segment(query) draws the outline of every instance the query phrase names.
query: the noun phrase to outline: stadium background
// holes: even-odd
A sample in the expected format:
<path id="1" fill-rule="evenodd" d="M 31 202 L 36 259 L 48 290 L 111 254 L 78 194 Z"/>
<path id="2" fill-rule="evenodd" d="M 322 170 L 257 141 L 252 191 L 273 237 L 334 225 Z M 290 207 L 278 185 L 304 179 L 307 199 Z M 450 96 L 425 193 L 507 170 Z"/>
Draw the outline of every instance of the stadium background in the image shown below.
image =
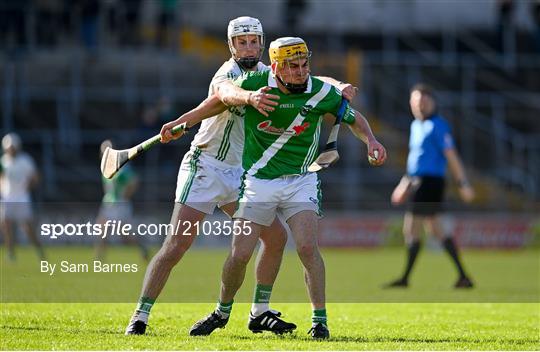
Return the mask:
<path id="1" fill-rule="evenodd" d="M 330 220 L 351 229 L 344 235 L 361 238 L 338 241 L 334 245 L 384 244 L 382 238 L 400 228 L 384 214 L 400 215 L 388 206 L 389 193 L 404 171 L 409 127 L 408 88 L 420 80 L 435 86 L 441 113 L 451 121 L 457 144 L 477 193 L 477 200 L 467 209 L 458 204 L 454 186 L 449 188 L 449 209 L 470 214 L 461 220 L 448 216 L 449 228 L 458 226 L 462 245 L 520 246 L 534 242 L 540 194 L 540 124 L 536 121 L 540 105 L 540 6 L 537 1 L 341 1 L 331 4 L 320 1 L 114 1 L 86 0 L 76 2 L 56 0 L 48 1 L 1 1 L 2 16 L 0 76 L 2 91 L 2 134 L 14 130 L 22 136 L 26 150 L 35 158 L 42 174 L 42 184 L 34 195 L 41 217 L 56 217 L 49 203 L 66 202 L 98 203 L 101 197 L 98 146 L 104 138 L 112 138 L 118 147 L 128 147 L 156 133 L 162 124 L 195 106 L 205 97 L 212 74 L 229 55 L 224 31 L 229 20 L 241 14 L 261 18 L 268 42 L 281 35 L 304 36 L 313 52 L 313 73 L 332 76 L 359 86 L 360 93 L 352 104 L 367 115 L 375 132 L 388 149 L 390 157 L 384 168 L 370 168 L 360 145 L 348 131 L 341 135 L 341 162 L 322 175 L 325 207 Z M 140 221 L 146 221 L 160 202 L 159 218 L 166 223 L 173 195 L 178 165 L 191 140 L 191 136 L 153 150 L 134 163 L 142 184 L 135 198 Z M 357 215 L 371 218 L 371 232 Z M 368 237 L 380 233 L 378 241 Z"/>
<path id="2" fill-rule="evenodd" d="M 38 272 L 35 254 L 27 247 L 18 250 L 18 262 L 8 263 L 1 248 L 1 349 L 279 349 L 538 349 L 539 254 L 540 234 L 540 122 L 540 2 L 523 0 L 434 1 L 406 0 L 321 1 L 317 0 L 230 1 L 144 0 L 1 0 L 0 5 L 0 135 L 14 131 L 22 137 L 24 149 L 34 157 L 42 175 L 40 187 L 33 193 L 38 223 L 82 223 L 95 221 L 102 195 L 98 148 L 103 139 L 112 138 L 118 148 L 128 147 L 158 132 L 161 124 L 196 106 L 206 95 L 211 76 L 230 55 L 226 43 L 227 21 L 244 14 L 260 18 L 266 33 L 266 46 L 277 36 L 296 35 L 305 38 L 312 52 L 313 72 L 356 84 L 361 89 L 353 105 L 367 116 L 375 132 L 390 153 L 387 164 L 380 168 L 368 167 L 364 147 L 344 128 L 340 136 L 340 162 L 322 174 L 326 218 L 322 221 L 321 241 L 328 272 L 328 287 L 334 343 L 315 345 L 296 335 L 288 339 L 245 338 L 244 318 L 254 282 L 250 274 L 238 296 L 237 314 L 226 330 L 206 340 L 191 341 L 184 332 L 214 303 L 221 268 L 230 238 L 223 236 L 201 236 L 173 274 L 154 310 L 151 334 L 140 340 L 119 339 L 137 300 L 145 266 L 135 249 L 114 246 L 106 257 L 113 262 L 137 262 L 142 269 L 135 275 L 60 275 L 53 277 Z M 429 241 L 409 290 L 401 292 L 382 291 L 379 285 L 395 276 L 402 268 L 404 252 L 401 233 L 402 210 L 389 207 L 389 195 L 404 171 L 411 114 L 408 105 L 409 87 L 420 80 L 435 86 L 441 112 L 452 124 L 458 148 L 477 194 L 477 201 L 465 207 L 458 201 L 455 184 L 450 183 L 445 224 L 465 249 L 462 256 L 478 287 L 468 292 L 452 291 L 453 269 L 435 241 Z M 132 163 L 142 182 L 135 198 L 136 223 L 167 223 L 170 216 L 178 166 L 192 139 L 188 137 L 153 149 Z M 279 302 L 307 302 L 299 260 L 293 250 L 287 251 L 272 299 L 294 322 L 306 320 L 307 307 Z M 41 238 L 51 259 L 92 262 L 92 238 L 66 237 L 55 240 Z M 343 302 L 402 303 L 408 304 L 347 304 Z M 144 238 L 156 246 L 162 238 Z M 112 304 L 72 304 L 118 302 Z"/>
<path id="3" fill-rule="evenodd" d="M 407 89 L 420 80 L 435 86 L 441 113 L 451 121 L 460 152 L 477 193 L 477 200 L 467 208 L 459 203 L 455 186 L 449 187 L 449 211 L 445 218 L 448 231 L 453 231 L 462 246 L 520 248 L 538 244 L 540 184 L 540 124 L 536 121 L 540 105 L 540 49 L 539 4 L 535 1 L 428 2 L 424 1 L 342 1 L 331 5 L 321 1 L 115 1 L 88 0 L 76 2 L 58 1 L 2 1 L 1 77 L 2 97 L 2 134 L 13 130 L 21 135 L 25 148 L 36 160 L 42 176 L 41 185 L 34 194 L 39 223 L 84 223 L 95 218 L 102 193 L 99 166 L 98 145 L 106 138 L 112 138 L 118 148 L 128 147 L 158 132 L 162 124 L 197 105 L 206 96 L 208 83 L 218 66 L 229 56 L 224 30 L 229 20 L 241 14 L 259 17 L 264 25 L 267 44 L 277 36 L 298 35 L 306 39 L 313 53 L 312 63 L 315 74 L 332 76 L 360 87 L 360 93 L 352 104 L 367 115 L 377 136 L 389 150 L 389 160 L 383 168 L 368 167 L 363 146 L 346 130 L 341 136 L 341 161 L 322 175 L 326 216 L 321 232 L 321 244 L 332 247 L 370 247 L 401 244 L 401 209 L 392 209 L 388 201 L 390 192 L 404 171 L 410 120 Z M 174 143 L 156 148 L 133 163 L 142 183 L 135 197 L 136 223 L 166 223 L 170 215 L 178 165 L 191 140 L 189 136 Z M 212 236 L 196 241 L 199 246 L 228 246 L 229 238 Z M 54 241 L 42 238 L 47 243 L 89 243 L 93 238 L 64 238 Z M 158 245 L 162 238 L 148 236 L 145 240 Z"/>

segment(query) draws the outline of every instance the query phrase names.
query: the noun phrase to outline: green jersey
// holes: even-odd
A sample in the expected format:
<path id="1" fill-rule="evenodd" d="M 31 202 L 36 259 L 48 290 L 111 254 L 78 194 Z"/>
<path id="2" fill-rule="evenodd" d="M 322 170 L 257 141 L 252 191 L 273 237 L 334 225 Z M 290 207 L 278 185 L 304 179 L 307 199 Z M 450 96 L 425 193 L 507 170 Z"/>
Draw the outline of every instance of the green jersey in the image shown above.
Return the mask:
<path id="1" fill-rule="evenodd" d="M 272 87 L 268 94 L 279 95 L 278 106 L 266 117 L 250 106 L 246 106 L 244 123 L 245 133 L 245 139 L 242 164 L 245 171 L 249 174 L 261 179 L 273 179 L 285 175 L 305 174 L 309 165 L 317 158 L 322 118 L 324 114 L 329 113 L 336 115 L 342 100 L 341 93 L 338 89 L 314 77 L 309 77 L 306 92 L 299 94 L 284 94 L 278 88 L 274 77 L 271 72 L 248 72 L 235 80 L 235 84 L 244 89 L 254 91 L 266 86 Z M 348 105 L 343 120 L 351 125 L 354 121 L 354 112 Z"/>
<path id="2" fill-rule="evenodd" d="M 116 175 L 111 179 L 109 179 L 102 177 L 103 186 L 105 191 L 103 198 L 103 202 L 113 203 L 118 202 L 127 201 L 127 199 L 124 199 L 124 193 L 127 186 L 133 181 L 136 176 L 134 172 L 129 165 L 125 165 L 124 167 L 120 169 Z"/>

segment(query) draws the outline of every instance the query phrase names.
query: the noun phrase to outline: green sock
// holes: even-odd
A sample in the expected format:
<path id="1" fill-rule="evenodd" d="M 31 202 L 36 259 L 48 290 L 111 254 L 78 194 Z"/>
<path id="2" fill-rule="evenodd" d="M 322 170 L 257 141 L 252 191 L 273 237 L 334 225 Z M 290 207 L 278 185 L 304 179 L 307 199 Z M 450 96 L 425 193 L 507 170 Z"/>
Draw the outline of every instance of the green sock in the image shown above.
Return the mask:
<path id="1" fill-rule="evenodd" d="M 136 316 L 138 321 L 139 320 L 143 321 L 148 324 L 148 318 L 152 307 L 155 302 L 155 299 L 154 299 L 142 296 L 139 300 L 134 316 Z"/>
<path id="2" fill-rule="evenodd" d="M 251 312 L 254 316 L 258 316 L 269 310 L 269 304 L 270 298 L 272 291 L 273 286 L 269 285 L 257 284 L 255 289 L 254 298 L 251 310 Z"/>
<path id="3" fill-rule="evenodd" d="M 219 301 L 217 305 L 216 310 L 218 311 L 222 318 L 228 318 L 232 310 L 232 308 L 234 301 L 233 301 L 226 303 Z"/>
<path id="4" fill-rule="evenodd" d="M 312 321 L 313 325 L 316 325 L 317 323 L 321 323 L 327 326 L 327 316 L 326 309 L 324 308 L 322 309 L 314 309 L 313 312 Z"/>

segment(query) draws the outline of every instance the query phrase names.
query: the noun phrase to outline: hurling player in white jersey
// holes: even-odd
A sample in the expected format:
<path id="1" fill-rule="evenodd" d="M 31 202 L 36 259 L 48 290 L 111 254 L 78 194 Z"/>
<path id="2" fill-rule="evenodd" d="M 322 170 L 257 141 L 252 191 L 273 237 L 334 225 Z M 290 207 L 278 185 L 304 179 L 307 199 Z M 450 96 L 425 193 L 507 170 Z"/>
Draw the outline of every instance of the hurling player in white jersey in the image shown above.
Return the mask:
<path id="1" fill-rule="evenodd" d="M 183 158 L 178 175 L 175 203 L 171 221 L 175 229 L 176 236 L 167 236 L 161 248 L 151 261 L 147 269 L 138 306 L 126 330 L 126 334 L 144 334 L 151 308 L 163 288 L 172 269 L 179 261 L 195 240 L 196 234 L 182 235 L 187 228 L 194 228 L 193 224 L 202 222 L 207 214 L 212 214 L 217 206 L 231 218 L 235 210 L 242 172 L 241 159 L 243 144 L 243 132 L 242 109 L 238 108 L 231 111 L 222 111 L 209 112 L 208 116 L 215 116 L 204 121 L 193 141 L 191 149 Z M 249 17 L 239 17 L 230 22 L 228 28 L 228 42 L 232 57 L 222 65 L 213 78 L 209 88 L 209 95 L 213 95 L 215 86 L 224 81 L 234 79 L 246 71 L 267 70 L 266 66 L 259 62 L 264 49 L 264 33 L 259 20 Z M 267 312 L 277 317 L 280 313 L 270 310 L 269 305 L 270 292 L 278 272 L 287 238 L 286 230 L 277 219 L 261 237 L 261 247 L 257 260 L 256 275 L 257 285 L 255 294 L 256 298 L 252 310 L 259 315 Z M 162 127 L 162 139 L 164 143 L 181 136 L 171 136 L 170 128 L 178 123 L 173 122 Z M 296 326 L 279 319 L 281 324 L 278 331 L 293 330 Z"/>
<path id="2" fill-rule="evenodd" d="M 0 160 L 0 198 L 1 202 L 0 211 L 0 227 L 4 236 L 4 240 L 8 253 L 9 260 L 14 261 L 15 259 L 13 236 L 14 225 L 20 225 L 28 237 L 29 241 L 34 245 L 38 253 L 40 260 L 45 258 L 44 252 L 35 232 L 32 211 L 30 189 L 38 183 L 39 177 L 34 162 L 30 156 L 22 151 L 22 145 L 20 137 L 14 133 L 9 133 L 2 138 L 2 148 L 4 152 Z"/>

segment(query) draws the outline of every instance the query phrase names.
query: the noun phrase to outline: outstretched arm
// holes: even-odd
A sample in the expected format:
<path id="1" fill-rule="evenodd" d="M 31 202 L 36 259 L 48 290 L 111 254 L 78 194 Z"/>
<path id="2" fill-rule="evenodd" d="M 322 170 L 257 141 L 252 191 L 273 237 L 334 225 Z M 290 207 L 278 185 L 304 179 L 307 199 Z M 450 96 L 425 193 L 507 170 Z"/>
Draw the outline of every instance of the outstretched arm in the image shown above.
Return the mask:
<path id="1" fill-rule="evenodd" d="M 274 111 L 274 106 L 278 105 L 277 100 L 279 100 L 279 95 L 267 94 L 271 87 L 263 87 L 256 91 L 251 91 L 245 90 L 237 86 L 230 81 L 224 81 L 217 86 L 215 93 L 224 104 L 228 106 L 235 106 L 250 105 L 259 111 L 263 115 L 267 117 L 269 111 Z"/>
<path id="2" fill-rule="evenodd" d="M 317 76 L 315 77 L 326 83 L 330 84 L 335 87 L 339 89 L 342 93 L 343 97 L 349 101 L 352 101 L 356 95 L 358 91 L 358 88 L 352 84 L 339 81 L 331 77 L 321 76 Z"/>
<path id="3" fill-rule="evenodd" d="M 216 115 L 226 110 L 228 108 L 214 95 L 207 98 L 195 108 L 179 117 L 175 120 L 167 123 L 162 126 L 160 133 L 162 143 L 167 143 L 172 140 L 180 138 L 183 134 L 183 133 L 172 134 L 171 130 L 174 127 L 185 122 L 187 123 L 187 127 L 191 127 L 199 123 L 205 119 Z"/>

